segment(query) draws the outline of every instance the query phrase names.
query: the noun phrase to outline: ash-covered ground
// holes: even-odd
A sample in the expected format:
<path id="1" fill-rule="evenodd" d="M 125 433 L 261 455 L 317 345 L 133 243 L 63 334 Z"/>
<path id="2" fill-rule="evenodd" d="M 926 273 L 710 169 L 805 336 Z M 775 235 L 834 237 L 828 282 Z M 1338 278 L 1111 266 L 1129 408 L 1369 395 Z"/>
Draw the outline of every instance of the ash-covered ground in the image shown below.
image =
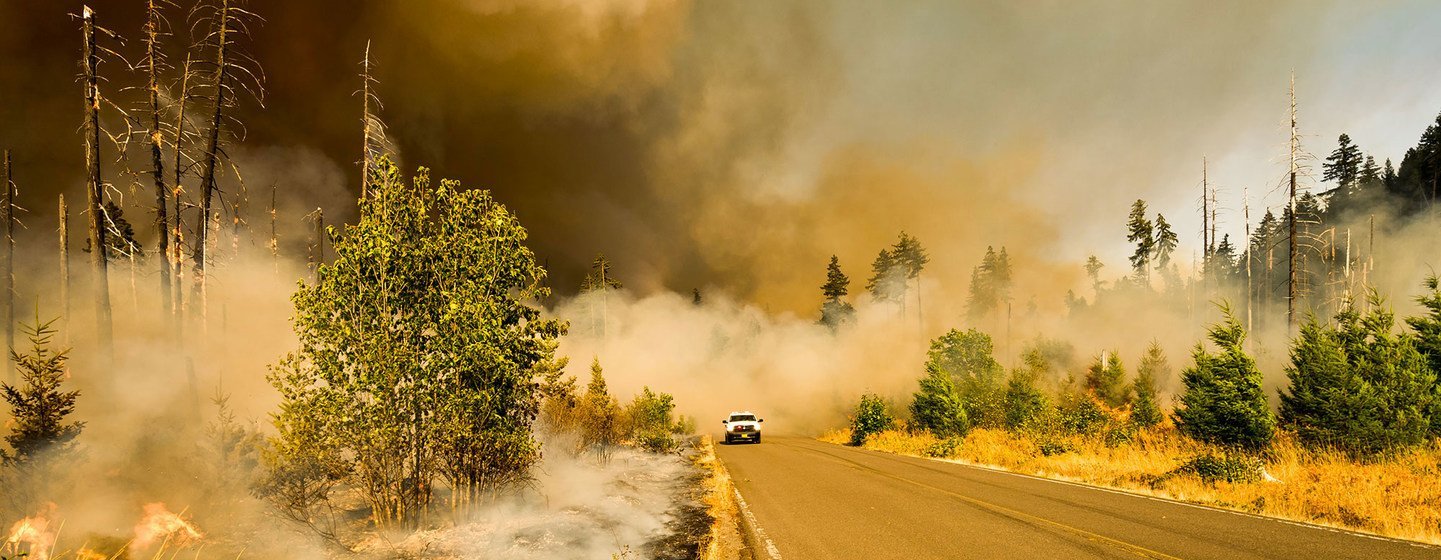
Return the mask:
<path id="1" fill-rule="evenodd" d="M 700 482 L 704 474 L 683 454 L 655 454 L 619 447 L 603 462 L 595 456 L 571 457 L 562 453 L 548 453 L 537 472 L 533 489 L 500 500 L 459 526 L 417 532 L 398 542 L 372 547 L 370 552 L 402 557 L 436 559 L 476 559 L 499 558 L 519 560 L 601 559 L 612 558 L 674 560 L 695 558 L 697 545 L 711 522 L 700 500 Z"/>

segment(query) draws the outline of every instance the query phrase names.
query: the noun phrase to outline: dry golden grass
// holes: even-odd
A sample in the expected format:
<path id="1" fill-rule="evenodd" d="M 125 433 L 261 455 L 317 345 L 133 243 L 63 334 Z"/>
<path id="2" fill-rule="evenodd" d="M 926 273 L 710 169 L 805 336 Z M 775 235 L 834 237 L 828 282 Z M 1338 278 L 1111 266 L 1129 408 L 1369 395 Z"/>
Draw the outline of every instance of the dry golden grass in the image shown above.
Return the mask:
<path id="1" fill-rule="evenodd" d="M 1177 468 L 1200 453 L 1222 451 L 1184 438 L 1173 427 L 1165 426 L 1140 432 L 1132 442 L 1109 447 L 1098 439 L 1079 436 L 1045 436 L 1050 444 L 1060 443 L 1073 451 L 1044 456 L 1034 436 L 993 429 L 973 429 L 947 460 L 1120 489 L 1165 498 L 1441 545 L 1441 447 L 1436 444 L 1373 463 L 1357 463 L 1340 454 L 1304 450 L 1289 434 L 1281 434 L 1265 461 L 1265 473 L 1274 479 L 1251 483 L 1205 482 L 1195 475 L 1175 472 Z M 864 448 L 921 457 L 939 440 L 929 434 L 892 430 L 870 436 Z M 849 441 L 849 430 L 837 430 L 821 436 L 822 441 L 843 444 Z"/>
<path id="2" fill-rule="evenodd" d="M 703 560 L 721 560 L 736 557 L 736 546 L 728 542 L 727 537 L 738 533 L 738 506 L 734 498 L 735 493 L 732 481 L 728 473 L 716 456 L 713 438 L 709 435 L 701 436 L 700 451 L 693 459 L 694 464 L 707 472 L 702 484 L 704 492 L 703 501 L 706 505 L 711 521 L 711 525 L 702 543 L 699 558 Z"/>

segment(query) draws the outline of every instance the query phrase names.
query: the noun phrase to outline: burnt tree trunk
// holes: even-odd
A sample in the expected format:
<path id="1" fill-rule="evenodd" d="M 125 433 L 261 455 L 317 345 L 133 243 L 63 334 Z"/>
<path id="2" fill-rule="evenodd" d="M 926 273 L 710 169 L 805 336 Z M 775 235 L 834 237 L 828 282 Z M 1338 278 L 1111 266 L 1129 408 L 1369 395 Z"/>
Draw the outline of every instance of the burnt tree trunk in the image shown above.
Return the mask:
<path id="1" fill-rule="evenodd" d="M 113 333 L 111 319 L 111 306 L 108 281 L 106 230 L 103 222 L 104 216 L 99 147 L 100 139 L 99 113 L 100 101 L 98 86 L 97 68 L 99 61 L 95 40 L 94 12 L 86 6 L 83 11 L 84 58 L 83 62 L 86 100 L 85 133 L 87 172 L 87 190 L 89 213 L 89 238 L 94 276 L 92 280 L 96 301 L 97 336 L 102 355 L 107 357 L 111 351 Z"/>
<path id="2" fill-rule="evenodd" d="M 64 195 L 60 193 L 58 206 L 59 260 L 59 282 L 61 310 L 61 319 L 64 336 L 68 342 L 70 311 L 70 282 L 68 251 L 69 242 L 68 231 L 68 211 L 65 200 Z"/>
<path id="3" fill-rule="evenodd" d="M 183 332 L 180 327 L 184 306 L 184 269 L 182 203 L 184 166 L 183 161 L 184 153 L 182 148 L 185 138 L 185 122 L 186 106 L 189 96 L 189 81 L 191 73 L 191 61 L 188 55 L 182 70 L 180 89 L 177 102 L 173 159 L 174 187 L 172 194 L 173 202 L 173 226 L 171 233 L 173 268 L 172 298 L 175 315 L 174 332 L 178 343 Z"/>
<path id="4" fill-rule="evenodd" d="M 212 203 L 219 153 L 219 141 L 223 119 L 228 65 L 226 60 L 231 7 L 229 0 L 223 0 L 216 16 L 218 27 L 215 37 L 216 43 L 213 106 L 206 136 L 206 146 L 202 179 L 200 188 L 201 192 L 200 218 L 197 222 L 197 232 L 194 251 L 194 270 L 196 287 L 201 299 L 205 297 L 206 256 L 209 230 L 211 226 Z M 205 304 L 202 300 L 199 308 L 204 309 Z"/>
<path id="5" fill-rule="evenodd" d="M 3 266 L 3 278 L 0 278 L 0 290 L 3 290 L 3 317 L 6 354 L 5 358 L 7 379 L 13 383 L 15 379 L 14 364 L 10 357 L 14 349 L 14 279 L 13 260 L 15 247 L 14 238 L 14 199 L 16 194 L 12 175 L 11 153 L 6 149 L 3 154 L 3 182 L 4 188 L 3 199 L 0 199 L 0 221 L 3 221 L 3 257 L 0 257 L 0 266 Z"/>
<path id="6" fill-rule="evenodd" d="M 161 150 L 162 136 L 160 121 L 160 87 L 157 74 L 158 38 L 160 15 L 155 0 L 148 0 L 148 19 L 146 25 L 146 66 L 148 81 L 150 118 L 149 135 L 153 179 L 155 190 L 156 231 L 158 240 L 157 259 L 159 264 L 161 307 L 164 322 L 172 321 L 173 305 L 171 283 L 172 275 L 169 257 L 169 223 L 167 213 L 167 188 L 165 184 Z"/>

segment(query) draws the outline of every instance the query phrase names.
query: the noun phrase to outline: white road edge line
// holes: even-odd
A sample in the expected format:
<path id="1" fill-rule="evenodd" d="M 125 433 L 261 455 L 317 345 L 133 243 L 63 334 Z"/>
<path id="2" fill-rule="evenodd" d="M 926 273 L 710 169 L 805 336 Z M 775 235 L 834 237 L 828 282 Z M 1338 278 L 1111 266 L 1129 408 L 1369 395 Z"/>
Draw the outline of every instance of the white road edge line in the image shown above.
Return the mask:
<path id="1" fill-rule="evenodd" d="M 759 524 L 741 494 L 738 488 L 734 488 L 734 492 L 738 505 L 743 515 L 756 534 L 764 543 L 767 553 L 772 560 L 783 560 L 777 548 Z"/>
<path id="2" fill-rule="evenodd" d="M 1437 549 L 1438 547 L 1428 543 L 1382 536 L 1328 526 L 1256 514 L 1166 498 L 1158 496 L 1143 494 L 1067 480 L 1051 478 L 1013 471 L 995 466 L 935 458 L 915 457 L 919 459 L 958 465 L 971 468 L 1035 480 L 1094 490 L 1118 495 L 1157 501 L 1192 508 L 1241 516 L 1259 520 L 1270 521 L 1305 528 L 1325 531 L 1357 537 L 1408 545 L 1413 547 L 1427 549 Z M 890 455 L 905 457 L 907 456 L 891 453 Z"/>

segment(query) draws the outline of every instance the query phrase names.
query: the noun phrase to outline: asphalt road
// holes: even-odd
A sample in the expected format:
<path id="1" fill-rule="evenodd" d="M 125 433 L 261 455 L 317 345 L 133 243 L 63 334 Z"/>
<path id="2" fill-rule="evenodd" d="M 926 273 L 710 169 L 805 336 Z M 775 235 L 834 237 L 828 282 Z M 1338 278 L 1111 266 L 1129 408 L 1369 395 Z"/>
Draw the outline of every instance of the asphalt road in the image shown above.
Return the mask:
<path id="1" fill-rule="evenodd" d="M 758 528 L 758 559 L 772 556 L 790 560 L 968 558 L 1023 559 L 1100 558 L 1215 559 L 1388 559 L 1441 558 L 1441 548 L 1196 506 L 987 469 L 843 447 L 808 439 L 767 436 L 762 444 L 717 445 L 719 456 L 730 472 L 750 518 Z"/>

